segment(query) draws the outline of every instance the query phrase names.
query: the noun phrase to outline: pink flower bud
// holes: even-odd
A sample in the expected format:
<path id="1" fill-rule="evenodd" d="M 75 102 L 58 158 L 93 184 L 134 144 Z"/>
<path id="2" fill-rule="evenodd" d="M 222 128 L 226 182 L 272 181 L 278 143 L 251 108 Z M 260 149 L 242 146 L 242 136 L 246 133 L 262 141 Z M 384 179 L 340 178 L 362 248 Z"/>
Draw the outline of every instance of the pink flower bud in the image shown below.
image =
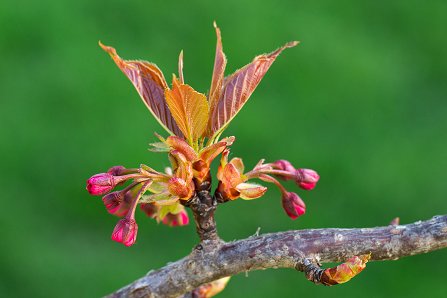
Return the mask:
<path id="1" fill-rule="evenodd" d="M 114 176 L 118 176 L 122 174 L 126 169 L 124 166 L 114 166 L 112 167 L 106 172 Z"/>
<path id="2" fill-rule="evenodd" d="M 297 169 L 296 172 L 296 177 L 295 181 L 298 186 L 305 190 L 311 190 L 315 187 L 317 182 L 318 182 L 320 177 L 319 176 L 316 172 L 310 169 Z"/>
<path id="3" fill-rule="evenodd" d="M 117 192 L 113 192 L 106 195 L 102 198 L 104 204 L 106 208 L 109 213 L 120 217 L 124 216 L 128 211 L 130 207 L 130 198 L 126 198 L 126 195 L 124 191 L 115 191 Z"/>
<path id="4" fill-rule="evenodd" d="M 109 173 L 101 173 L 93 176 L 87 180 L 87 186 L 86 188 L 91 195 L 103 195 L 107 193 L 113 189 L 116 185 L 115 181 L 114 176 Z"/>
<path id="5" fill-rule="evenodd" d="M 305 190 L 311 190 L 315 188 L 316 184 L 317 183 L 310 183 L 300 182 L 299 181 L 298 186 L 301 188 Z"/>
<path id="6" fill-rule="evenodd" d="M 120 191 L 115 191 L 117 192 L 112 192 L 106 195 L 102 198 L 104 204 L 106 208 L 109 213 L 114 214 L 119 208 L 123 200 L 124 196 L 124 194 Z"/>
<path id="7" fill-rule="evenodd" d="M 287 193 L 283 194 L 282 200 L 282 204 L 283 208 L 289 217 L 293 220 L 294 220 L 305 213 L 306 208 L 305 204 L 302 200 L 296 193 L 290 192 L 285 192 Z"/>
<path id="8" fill-rule="evenodd" d="M 272 166 L 280 170 L 285 171 L 292 173 L 296 172 L 295 171 L 295 169 L 293 166 L 289 161 L 285 160 L 277 160 L 279 161 L 275 161 L 272 165 L 274 165 Z"/>
<path id="9" fill-rule="evenodd" d="M 189 222 L 189 218 L 187 213 L 186 210 L 183 210 L 176 214 L 169 213 L 163 218 L 162 223 L 169 226 L 173 227 L 178 226 L 183 226 L 188 224 Z"/>
<path id="10" fill-rule="evenodd" d="M 279 178 L 283 180 L 292 180 L 296 174 L 296 170 L 292 164 L 289 161 L 285 160 L 278 160 L 271 164 L 274 170 L 278 170 L 283 172 L 281 173 L 278 172 L 274 174 Z"/>
<path id="11" fill-rule="evenodd" d="M 130 246 L 134 244 L 135 243 L 138 229 L 138 226 L 135 220 L 127 217 L 120 220 L 115 227 L 112 234 L 112 240 L 123 243 L 126 246 Z"/>
<path id="12" fill-rule="evenodd" d="M 120 185 L 124 183 L 127 179 L 123 179 L 123 177 L 126 177 L 126 175 L 136 174 L 139 173 L 139 169 L 133 168 L 128 169 L 123 166 L 113 166 L 115 167 L 111 167 L 107 172 L 108 173 L 114 176 L 115 176 L 115 180 L 119 180 L 120 181 L 116 181 L 116 185 Z"/>
<path id="13" fill-rule="evenodd" d="M 91 177 L 87 180 L 87 184 L 86 188 L 90 194 L 95 195 L 103 195 L 109 192 L 113 189 L 118 185 L 130 179 L 135 178 L 141 177 L 141 175 L 136 173 L 123 175 L 119 176 L 115 176 L 109 172 L 97 174 Z M 125 169 L 126 172 L 130 171 L 134 173 L 135 169 Z M 112 167 L 109 171 L 116 172 Z"/>
<path id="14" fill-rule="evenodd" d="M 152 218 L 156 218 L 157 216 L 158 210 L 159 212 L 159 207 L 154 204 L 150 203 L 143 203 L 139 205 L 141 209 L 148 217 Z"/>

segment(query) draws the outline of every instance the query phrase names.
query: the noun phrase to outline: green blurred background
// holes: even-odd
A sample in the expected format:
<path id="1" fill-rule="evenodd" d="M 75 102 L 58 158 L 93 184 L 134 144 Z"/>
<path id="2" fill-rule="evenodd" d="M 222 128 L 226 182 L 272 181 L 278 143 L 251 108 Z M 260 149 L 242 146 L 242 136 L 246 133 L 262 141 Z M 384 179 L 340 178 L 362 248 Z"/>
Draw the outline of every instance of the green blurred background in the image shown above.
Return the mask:
<path id="1" fill-rule="evenodd" d="M 217 213 L 219 231 L 224 240 L 244 238 L 255 233 L 259 226 L 264 233 L 294 229 L 333 227 L 365 227 L 386 225 L 396 216 L 407 223 L 446 213 L 447 123 L 447 1 L 441 1 L 151 1 L 1 1 L 0 3 L 0 91 L 2 178 L 2 237 L 0 249 L 0 297 L 96 297 L 109 293 L 154 269 L 185 256 L 198 241 L 193 227 L 168 228 L 138 214 L 139 234 L 137 245 L 127 248 L 109 239 L 117 219 L 106 212 L 100 197 L 91 197 L 85 190 L 85 179 L 118 164 L 130 167 L 145 163 L 159 169 L 169 164 L 165 156 L 147 151 L 148 143 L 154 140 L 153 131 L 163 132 L 142 103 L 130 83 L 97 44 L 98 40 L 116 47 L 125 59 L 141 58 L 158 64 L 168 78 L 176 71 L 178 52 L 184 49 L 186 81 L 199 91 L 206 92 L 210 82 L 215 48 L 214 19 L 222 29 L 224 49 L 229 60 L 227 74 L 248 63 L 255 55 L 270 51 L 290 40 L 301 40 L 301 46 L 286 51 L 278 58 L 248 103 L 225 134 L 238 136 L 232 148 L 232 156 L 241 156 L 249 168 L 261 158 L 271 161 L 285 157 L 298 166 L 316 169 L 322 177 L 318 186 L 313 192 L 300 191 L 291 183 L 290 190 L 298 191 L 307 204 L 307 214 L 293 222 L 281 210 L 279 195 L 273 186 L 261 200 L 239 201 L 220 207 Z M 446 250 L 395 261 L 370 263 L 366 271 L 346 285 L 329 288 L 312 285 L 297 271 L 282 269 L 236 275 L 220 297 L 287 297 L 310 296 L 377 297 L 392 296 L 421 297 L 442 297 L 447 291 L 445 270 L 447 254 Z"/>

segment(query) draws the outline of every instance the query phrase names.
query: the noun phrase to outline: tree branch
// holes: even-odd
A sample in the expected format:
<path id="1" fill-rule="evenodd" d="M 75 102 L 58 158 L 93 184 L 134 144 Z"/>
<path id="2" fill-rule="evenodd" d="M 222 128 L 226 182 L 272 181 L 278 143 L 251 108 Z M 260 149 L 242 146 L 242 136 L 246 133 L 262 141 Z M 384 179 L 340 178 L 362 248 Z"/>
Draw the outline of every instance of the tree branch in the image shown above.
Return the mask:
<path id="1" fill-rule="evenodd" d="M 301 271 L 307 259 L 311 259 L 322 263 L 329 262 L 339 262 L 356 255 L 371 254 L 371 260 L 394 260 L 407 256 L 424 253 L 447 247 L 447 215 L 405 225 L 392 225 L 383 227 L 352 229 L 314 229 L 282 232 L 252 237 L 242 240 L 226 243 L 216 240 L 208 240 L 202 241 L 200 246 L 196 247 L 191 254 L 180 260 L 152 272 L 107 297 L 177 297 L 203 284 L 226 276 L 230 276 L 246 271 L 273 268 L 294 268 Z"/>

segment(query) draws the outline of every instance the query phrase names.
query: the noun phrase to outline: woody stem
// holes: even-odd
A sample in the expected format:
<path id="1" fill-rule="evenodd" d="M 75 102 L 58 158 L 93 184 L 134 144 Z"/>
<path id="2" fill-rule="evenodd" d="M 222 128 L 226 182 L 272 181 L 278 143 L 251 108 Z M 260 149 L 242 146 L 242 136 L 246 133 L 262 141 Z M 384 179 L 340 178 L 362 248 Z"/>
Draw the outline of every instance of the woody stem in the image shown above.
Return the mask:
<path id="1" fill-rule="evenodd" d="M 196 231 L 200 238 L 201 242 L 208 240 L 214 241 L 215 240 L 220 240 L 220 239 L 217 233 L 216 224 L 214 217 L 214 213 L 217 206 L 217 202 L 214 196 L 213 197 L 210 193 L 211 181 L 206 181 L 199 184 L 196 183 L 196 192 L 194 196 L 184 204 L 189 207 L 193 213 L 196 225 Z"/>

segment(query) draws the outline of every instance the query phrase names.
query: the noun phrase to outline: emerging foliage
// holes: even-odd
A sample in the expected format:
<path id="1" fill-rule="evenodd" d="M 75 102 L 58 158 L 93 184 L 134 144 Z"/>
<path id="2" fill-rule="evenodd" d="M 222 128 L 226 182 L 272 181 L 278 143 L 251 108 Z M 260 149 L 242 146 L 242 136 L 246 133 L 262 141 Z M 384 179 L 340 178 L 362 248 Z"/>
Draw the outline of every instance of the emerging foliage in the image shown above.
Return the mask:
<path id="1" fill-rule="evenodd" d="M 190 86 L 180 83 L 174 75 L 172 90 L 168 89 L 165 90 L 165 96 L 166 102 L 176 122 L 189 144 L 196 145 L 200 137 L 205 133 L 209 112 L 209 106 L 205 95 L 197 92 Z"/>
<path id="2" fill-rule="evenodd" d="M 299 42 L 290 42 L 270 53 L 257 56 L 253 61 L 227 77 L 223 76 L 227 61 L 223 49 L 220 29 L 214 24 L 217 38 L 216 53 L 210 89 L 207 96 L 195 90 L 185 82 L 183 71 L 183 52 L 180 52 L 178 63 L 178 75 L 173 75 L 172 86 L 169 87 L 161 70 L 153 63 L 137 60 L 124 60 L 119 56 L 114 48 L 100 44 L 132 83 L 147 107 L 161 125 L 170 134 L 167 138 L 157 135 L 159 141 L 151 144 L 151 150 L 157 152 L 167 152 L 171 165 L 162 173 L 146 165 L 141 165 L 137 168 L 113 167 L 106 172 L 92 176 L 87 182 L 87 190 L 94 195 L 103 195 L 103 201 L 108 212 L 122 218 L 118 223 L 111 238 L 128 246 L 135 244 L 138 228 L 135 218 L 135 211 L 138 203 L 147 216 L 170 226 L 188 225 L 189 219 L 185 209 L 199 193 L 210 193 L 211 183 L 210 167 L 213 160 L 221 154 L 217 176 L 218 186 L 211 198 L 218 204 L 239 199 L 250 200 L 262 197 L 268 188 L 250 181 L 256 179 L 275 184 L 282 194 L 282 205 L 288 217 L 295 219 L 305 213 L 305 204 L 296 193 L 287 191 L 278 179 L 293 180 L 303 189 L 310 190 L 315 186 L 319 178 L 318 174 L 312 170 L 296 168 L 288 161 L 280 160 L 273 163 L 265 163 L 263 159 L 251 170 L 247 171 L 241 158 L 228 159 L 234 137 L 220 138 L 221 134 L 247 101 L 279 54 L 287 48 L 294 47 Z M 134 180 L 120 191 L 110 192 L 113 188 L 130 180 Z"/>
<path id="3" fill-rule="evenodd" d="M 349 259 L 345 262 L 335 267 L 324 270 L 323 274 L 321 278 L 322 283 L 326 285 L 334 285 L 348 282 L 350 280 L 361 272 L 366 266 L 366 264 L 369 260 L 371 256 L 370 254 L 367 255 L 355 256 Z"/>

